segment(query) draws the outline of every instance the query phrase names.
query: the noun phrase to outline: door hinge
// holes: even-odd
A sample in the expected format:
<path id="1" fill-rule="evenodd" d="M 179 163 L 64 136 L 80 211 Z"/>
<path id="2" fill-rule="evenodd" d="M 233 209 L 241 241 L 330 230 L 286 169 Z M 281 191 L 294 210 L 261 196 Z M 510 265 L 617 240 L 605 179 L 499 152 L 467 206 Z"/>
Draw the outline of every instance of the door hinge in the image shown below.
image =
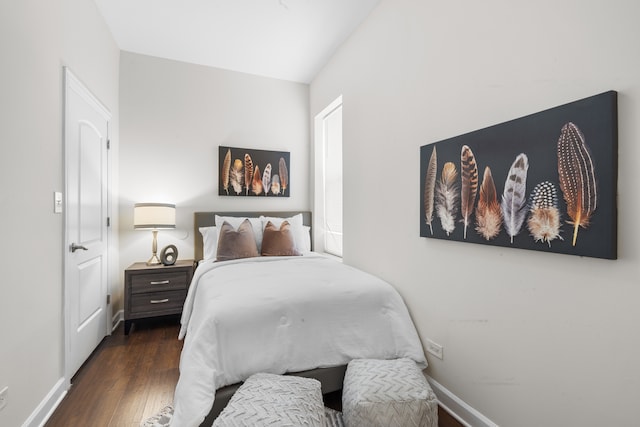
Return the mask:
<path id="1" fill-rule="evenodd" d="M 110 227 L 111 223 L 110 225 L 110 217 L 107 217 L 106 219 L 106 223 L 107 227 Z"/>
<path id="2" fill-rule="evenodd" d="M 110 149 L 110 139 L 107 139 L 106 143 L 107 149 Z"/>
<path id="3" fill-rule="evenodd" d="M 111 294 L 107 294 L 107 304 L 108 306 L 111 302 Z"/>

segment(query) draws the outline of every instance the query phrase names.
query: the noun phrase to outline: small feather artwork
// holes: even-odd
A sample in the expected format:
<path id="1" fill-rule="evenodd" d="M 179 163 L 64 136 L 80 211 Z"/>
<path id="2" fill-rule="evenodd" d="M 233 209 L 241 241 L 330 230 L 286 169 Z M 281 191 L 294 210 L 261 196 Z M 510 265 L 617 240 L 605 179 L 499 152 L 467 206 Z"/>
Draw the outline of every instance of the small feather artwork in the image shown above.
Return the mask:
<path id="1" fill-rule="evenodd" d="M 224 159 L 221 173 L 221 177 L 223 188 L 226 192 L 227 195 L 229 195 L 230 167 L 231 169 L 231 151 L 229 148 Z"/>
<path id="2" fill-rule="evenodd" d="M 529 217 L 527 221 L 527 226 L 531 235 L 536 242 L 546 242 L 551 248 L 551 241 L 558 238 L 563 240 L 560 234 L 560 213 L 558 207 L 557 191 L 553 183 L 547 181 L 536 184 L 531 194 L 529 205 Z"/>
<path id="3" fill-rule="evenodd" d="M 436 213 L 441 222 L 442 228 L 448 236 L 455 230 L 455 221 L 458 210 L 458 206 L 459 192 L 457 182 L 457 172 L 455 164 L 451 162 L 446 162 L 443 167 L 440 180 L 437 183 L 435 191 L 435 207 Z"/>
<path id="4" fill-rule="evenodd" d="M 594 164 L 583 134 L 574 123 L 569 122 L 563 126 L 557 148 L 559 182 L 562 193 L 567 206 L 567 214 L 571 220 L 569 224 L 573 225 L 573 231 L 572 246 L 576 245 L 579 226 L 586 229 L 589 225 L 591 217 L 597 207 L 598 197 Z"/>
<path id="5" fill-rule="evenodd" d="M 265 169 L 263 173 L 262 182 L 264 194 L 266 196 L 270 189 L 271 179 L 271 168 L 272 168 L 270 163 L 268 163 L 265 167 Z"/>
<path id="6" fill-rule="evenodd" d="M 514 238 L 520 231 L 526 216 L 526 181 L 529 164 L 527 154 L 521 153 L 516 158 L 509 170 L 502 195 L 501 207 L 503 218 L 503 222 L 505 230 L 510 237 L 512 244 Z"/>
<path id="7" fill-rule="evenodd" d="M 280 157 L 279 162 L 279 169 L 280 185 L 283 196 L 284 195 L 287 188 L 288 188 L 289 179 L 288 171 L 285 159 L 282 157 Z"/>
<path id="8" fill-rule="evenodd" d="M 281 194 L 280 193 L 280 181 L 279 176 L 280 175 L 276 174 L 272 176 L 271 189 L 272 194 L 277 195 Z"/>
<path id="9" fill-rule="evenodd" d="M 433 229 L 432 225 L 435 202 L 435 191 L 437 172 L 437 159 L 436 148 L 434 145 L 425 176 L 424 193 L 424 207 L 425 223 L 429 226 L 431 234 L 433 235 Z"/>
<path id="10" fill-rule="evenodd" d="M 248 195 L 252 180 L 253 174 L 253 164 L 251 156 L 247 153 L 245 153 L 244 158 L 244 182 L 246 190 L 246 195 Z"/>
<path id="11" fill-rule="evenodd" d="M 497 193 L 490 167 L 485 167 L 482 183 L 480 187 L 479 197 L 476 212 L 476 231 L 487 241 L 496 237 L 500 232 L 502 225 L 502 216 L 500 204 L 497 198 Z"/>
<path id="12" fill-rule="evenodd" d="M 469 146 L 464 145 L 461 150 L 461 178 L 462 182 L 461 189 L 461 207 L 462 221 L 464 224 L 463 238 L 466 239 L 468 225 L 471 223 L 471 216 L 473 213 L 478 186 L 478 171 L 476 161 L 472 151 Z"/>
<path id="13" fill-rule="evenodd" d="M 235 159 L 232 167 L 230 173 L 230 182 L 233 189 L 236 194 L 241 194 L 243 186 L 243 162 L 239 159 Z"/>
<path id="14" fill-rule="evenodd" d="M 252 183 L 251 185 L 252 191 L 255 195 L 259 195 L 263 192 L 262 181 L 259 167 L 256 163 L 254 166 L 254 171 Z"/>

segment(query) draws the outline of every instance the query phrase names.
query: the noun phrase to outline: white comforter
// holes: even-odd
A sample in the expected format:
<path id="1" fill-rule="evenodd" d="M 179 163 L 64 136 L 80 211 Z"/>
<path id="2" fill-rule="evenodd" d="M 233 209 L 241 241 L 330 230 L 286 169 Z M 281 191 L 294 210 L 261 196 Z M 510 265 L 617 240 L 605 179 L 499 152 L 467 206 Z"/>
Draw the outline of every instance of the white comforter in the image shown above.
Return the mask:
<path id="1" fill-rule="evenodd" d="M 312 254 L 301 257 L 260 257 L 216 263 L 204 262 L 197 268 L 184 307 L 180 337 L 185 339 L 180 364 L 180 376 L 175 392 L 173 426 L 186 427 L 200 425 L 212 407 L 216 389 L 245 380 L 254 373 L 263 372 L 279 374 L 342 365 L 356 358 L 374 358 L 385 359 L 409 357 L 425 368 L 426 360 L 418 335 L 400 295 L 387 283 L 375 277 L 318 254 Z"/>

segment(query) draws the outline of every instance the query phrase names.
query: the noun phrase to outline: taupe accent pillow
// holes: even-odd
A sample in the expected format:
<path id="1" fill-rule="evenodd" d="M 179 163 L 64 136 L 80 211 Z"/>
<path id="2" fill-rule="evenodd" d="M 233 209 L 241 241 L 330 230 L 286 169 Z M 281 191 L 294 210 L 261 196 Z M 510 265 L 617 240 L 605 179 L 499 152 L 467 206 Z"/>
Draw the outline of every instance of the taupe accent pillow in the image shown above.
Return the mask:
<path id="1" fill-rule="evenodd" d="M 259 256 L 251 222 L 246 218 L 235 231 L 232 225 L 225 221 L 219 231 L 217 253 L 216 261 L 223 261 L 242 258 L 255 257 Z"/>
<path id="2" fill-rule="evenodd" d="M 264 228 L 261 254 L 264 256 L 298 256 L 302 254 L 297 249 L 295 244 L 293 232 L 291 230 L 291 226 L 288 221 L 283 221 L 281 224 L 279 229 L 269 220 Z"/>

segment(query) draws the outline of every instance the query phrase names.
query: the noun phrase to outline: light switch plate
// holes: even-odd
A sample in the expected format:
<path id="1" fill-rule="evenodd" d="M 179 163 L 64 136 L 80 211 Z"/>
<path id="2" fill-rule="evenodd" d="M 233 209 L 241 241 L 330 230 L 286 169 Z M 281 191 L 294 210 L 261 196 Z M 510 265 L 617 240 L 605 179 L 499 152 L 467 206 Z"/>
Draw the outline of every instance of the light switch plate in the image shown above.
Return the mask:
<path id="1" fill-rule="evenodd" d="M 0 391 L 0 410 L 5 409 L 3 408 L 7 405 L 8 397 L 8 386 L 6 386 L 1 390 Z"/>
<path id="2" fill-rule="evenodd" d="M 54 192 L 54 213 L 62 213 L 62 202 L 63 204 L 62 197 L 62 193 L 60 192 Z"/>

